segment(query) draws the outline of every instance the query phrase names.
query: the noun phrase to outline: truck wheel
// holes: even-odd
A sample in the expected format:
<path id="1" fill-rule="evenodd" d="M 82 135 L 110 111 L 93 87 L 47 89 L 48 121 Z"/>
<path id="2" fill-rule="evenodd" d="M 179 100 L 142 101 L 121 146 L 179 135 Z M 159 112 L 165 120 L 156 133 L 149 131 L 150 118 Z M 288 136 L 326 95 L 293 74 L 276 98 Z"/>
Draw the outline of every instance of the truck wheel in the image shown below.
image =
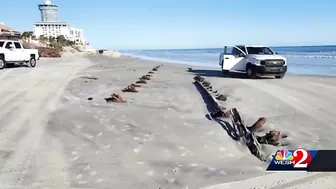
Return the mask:
<path id="1" fill-rule="evenodd" d="M 284 76 L 284 74 L 277 76 L 274 77 L 277 79 L 282 79 Z"/>
<path id="2" fill-rule="evenodd" d="M 28 61 L 28 66 L 31 67 L 35 67 L 36 65 L 36 59 L 35 58 L 31 58 L 29 62 Z"/>
<path id="3" fill-rule="evenodd" d="M 0 69 L 3 69 L 4 68 L 6 64 L 3 57 L 0 57 Z"/>
<path id="4" fill-rule="evenodd" d="M 255 79 L 256 78 L 256 74 L 255 71 L 254 71 L 252 66 L 250 65 L 249 64 L 246 68 L 246 74 L 247 78 Z"/>

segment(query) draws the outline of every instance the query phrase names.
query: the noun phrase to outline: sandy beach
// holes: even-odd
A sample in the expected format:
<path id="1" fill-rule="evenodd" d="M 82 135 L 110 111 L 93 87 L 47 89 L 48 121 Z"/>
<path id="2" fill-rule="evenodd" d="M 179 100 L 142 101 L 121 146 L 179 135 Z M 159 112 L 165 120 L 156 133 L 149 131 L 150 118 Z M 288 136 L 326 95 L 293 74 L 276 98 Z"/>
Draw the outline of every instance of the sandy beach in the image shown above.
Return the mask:
<path id="1" fill-rule="evenodd" d="M 235 73 L 233 77 L 223 76 L 220 69 L 197 67 L 144 60 L 130 57 L 113 58 L 93 55 L 89 56 L 66 56 L 60 59 L 42 59 L 34 69 L 22 67 L 1 70 L 0 113 L 0 151 L 1 157 L 0 188 L 82 188 L 176 189 L 192 189 L 205 188 L 209 189 L 244 188 L 336 188 L 336 174 L 324 173 L 265 173 L 268 163 L 262 162 L 251 154 L 245 146 L 233 140 L 220 124 L 207 118 L 208 110 L 202 96 L 193 83 L 193 77 L 197 74 L 204 76 L 212 85 L 214 90 L 227 95 L 229 99 L 221 104 L 228 108 L 237 108 L 247 125 L 251 125 L 260 117 L 266 117 L 265 132 L 275 128 L 289 135 L 285 140 L 289 145 L 285 148 L 292 149 L 299 147 L 310 149 L 334 149 L 336 145 L 334 139 L 336 130 L 335 125 L 336 78 L 323 76 L 305 76 L 287 75 L 282 79 L 244 79 Z M 120 90 L 135 82 L 153 68 L 162 65 L 147 84 L 140 87 L 138 93 L 124 93 Z M 128 103 L 107 103 L 104 98 L 108 97 L 113 93 L 119 93 Z M 266 148 L 271 152 L 278 148 L 270 146 Z M 86 79 L 81 76 L 92 76 L 98 79 Z"/>

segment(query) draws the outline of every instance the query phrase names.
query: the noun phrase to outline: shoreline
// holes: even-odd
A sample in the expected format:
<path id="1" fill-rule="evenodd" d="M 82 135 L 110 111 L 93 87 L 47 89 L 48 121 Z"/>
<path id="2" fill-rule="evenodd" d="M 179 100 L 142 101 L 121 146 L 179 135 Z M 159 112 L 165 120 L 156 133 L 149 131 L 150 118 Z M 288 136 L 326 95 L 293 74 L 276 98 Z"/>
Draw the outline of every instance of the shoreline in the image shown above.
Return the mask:
<path id="1" fill-rule="evenodd" d="M 161 62 L 165 64 L 171 64 L 181 66 L 201 68 L 210 70 L 211 69 L 217 70 L 220 71 L 220 66 L 202 66 L 189 64 L 185 63 L 181 63 L 177 62 L 169 61 L 155 60 L 155 57 L 154 59 L 141 57 L 130 55 L 123 55 L 122 52 L 120 57 L 127 58 L 133 58 L 142 60 L 146 61 L 157 62 Z M 293 76 L 313 77 L 336 77 L 336 75 L 328 75 L 310 74 L 304 74 L 288 73 L 288 70 L 286 74 L 286 75 Z M 232 72 L 235 73 L 239 73 L 241 72 L 235 71 Z"/>

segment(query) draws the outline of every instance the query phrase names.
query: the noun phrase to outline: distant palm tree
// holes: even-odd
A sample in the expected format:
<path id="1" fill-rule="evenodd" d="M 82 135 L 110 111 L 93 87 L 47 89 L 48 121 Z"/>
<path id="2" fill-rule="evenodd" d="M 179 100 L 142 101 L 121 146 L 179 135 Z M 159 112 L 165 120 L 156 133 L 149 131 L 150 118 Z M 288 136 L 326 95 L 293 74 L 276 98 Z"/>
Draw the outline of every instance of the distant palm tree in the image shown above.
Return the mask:
<path id="1" fill-rule="evenodd" d="M 28 33 L 27 32 L 23 32 L 20 37 L 21 39 L 25 41 L 27 38 L 28 37 Z"/>
<path id="2" fill-rule="evenodd" d="M 33 33 L 32 31 L 25 31 L 21 34 L 20 38 L 25 41 L 28 41 L 29 44 L 30 40 L 34 34 Z"/>
<path id="3" fill-rule="evenodd" d="M 28 44 L 29 43 L 31 39 L 34 34 L 33 31 L 28 31 L 27 34 L 28 32 L 27 36 L 28 40 Z"/>
<path id="4" fill-rule="evenodd" d="M 55 37 L 49 36 L 48 40 L 49 44 L 49 48 L 50 47 L 56 48 L 58 45 Z"/>
<path id="5" fill-rule="evenodd" d="M 65 43 L 67 40 L 64 35 L 61 35 L 57 37 L 57 41 L 60 43 L 65 44 Z"/>
<path id="6" fill-rule="evenodd" d="M 44 44 L 47 44 L 48 40 L 48 37 L 44 36 L 45 35 L 40 35 L 39 38 L 40 42 Z"/>

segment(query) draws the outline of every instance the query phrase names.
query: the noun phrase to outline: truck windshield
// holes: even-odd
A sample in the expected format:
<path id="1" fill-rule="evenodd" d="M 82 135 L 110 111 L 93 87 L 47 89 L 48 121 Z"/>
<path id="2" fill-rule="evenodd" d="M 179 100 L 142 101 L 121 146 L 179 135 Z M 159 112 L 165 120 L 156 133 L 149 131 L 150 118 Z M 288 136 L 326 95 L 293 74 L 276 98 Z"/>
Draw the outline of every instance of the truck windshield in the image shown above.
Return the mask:
<path id="1" fill-rule="evenodd" d="M 3 47 L 4 43 L 3 41 L 0 41 L 0 47 Z"/>
<path id="2" fill-rule="evenodd" d="M 274 54 L 270 48 L 266 47 L 247 47 L 248 54 Z"/>

